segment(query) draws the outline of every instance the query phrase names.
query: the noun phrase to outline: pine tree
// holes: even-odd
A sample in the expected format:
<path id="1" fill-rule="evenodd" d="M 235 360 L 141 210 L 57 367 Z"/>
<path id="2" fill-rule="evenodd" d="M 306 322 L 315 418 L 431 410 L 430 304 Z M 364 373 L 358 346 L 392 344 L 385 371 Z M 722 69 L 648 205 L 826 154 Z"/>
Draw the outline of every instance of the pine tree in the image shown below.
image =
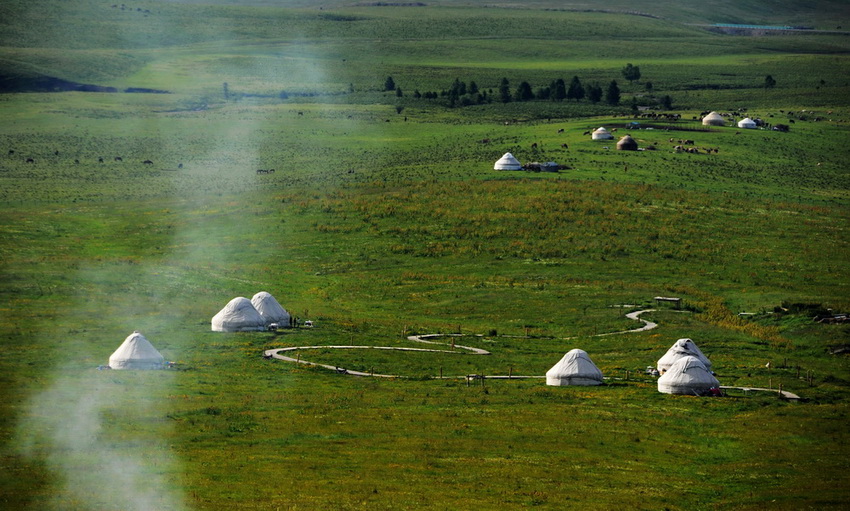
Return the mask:
<path id="1" fill-rule="evenodd" d="M 552 99 L 556 101 L 560 101 L 564 100 L 567 96 L 566 86 L 563 79 L 559 78 L 552 83 L 551 87 L 552 91 L 551 95 Z"/>
<path id="2" fill-rule="evenodd" d="M 582 86 L 578 76 L 574 76 L 571 81 L 570 85 L 566 93 L 566 99 L 575 99 L 577 102 L 585 97 L 585 91 L 583 86 Z"/>
<path id="3" fill-rule="evenodd" d="M 608 104 L 613 105 L 618 105 L 620 101 L 620 90 L 616 81 L 612 80 L 609 85 L 607 89 L 605 97 Z"/>
<path id="4" fill-rule="evenodd" d="M 385 83 L 384 87 L 385 91 L 391 91 L 395 90 L 396 86 L 394 81 L 392 77 L 388 76 L 385 82 Z"/>
<path id="5" fill-rule="evenodd" d="M 504 103 L 507 103 L 511 101 L 511 96 L 509 82 L 507 78 L 503 78 L 498 89 L 500 101 Z"/>

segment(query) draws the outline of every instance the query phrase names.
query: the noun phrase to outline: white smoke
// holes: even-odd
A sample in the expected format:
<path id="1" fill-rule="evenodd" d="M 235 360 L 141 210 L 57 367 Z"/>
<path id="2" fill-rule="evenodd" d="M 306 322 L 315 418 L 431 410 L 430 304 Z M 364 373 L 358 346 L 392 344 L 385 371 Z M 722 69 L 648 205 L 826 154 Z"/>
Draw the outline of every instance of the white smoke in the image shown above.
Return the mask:
<path id="1" fill-rule="evenodd" d="M 21 423 L 18 437 L 23 453 L 33 458 L 44 460 L 58 481 L 51 491 L 50 510 L 72 509 L 125 510 L 135 511 L 166 510 L 179 511 L 185 509 L 183 497 L 175 480 L 179 480 L 179 465 L 160 436 L 170 427 L 153 399 L 144 397 L 146 392 L 156 393 L 172 376 L 165 371 L 124 372 L 120 375 L 96 372 L 92 369 L 58 375 L 49 388 L 32 398 L 29 412 Z"/>

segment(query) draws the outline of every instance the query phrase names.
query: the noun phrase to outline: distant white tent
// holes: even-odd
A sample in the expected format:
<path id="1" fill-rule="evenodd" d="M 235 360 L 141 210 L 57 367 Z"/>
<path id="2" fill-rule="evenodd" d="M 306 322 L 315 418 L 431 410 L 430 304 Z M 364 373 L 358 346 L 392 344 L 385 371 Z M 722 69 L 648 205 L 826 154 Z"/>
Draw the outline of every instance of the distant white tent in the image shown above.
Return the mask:
<path id="1" fill-rule="evenodd" d="M 614 139 L 613 134 L 609 132 L 606 128 L 600 127 L 592 132 L 591 136 L 593 140 L 610 140 Z"/>
<path id="2" fill-rule="evenodd" d="M 522 170 L 522 165 L 510 152 L 506 153 L 495 163 L 494 168 L 496 170 Z"/>
<path id="3" fill-rule="evenodd" d="M 702 119 L 702 124 L 708 126 L 724 126 L 725 122 L 724 118 L 716 112 L 713 111 L 708 114 Z"/>
<path id="4" fill-rule="evenodd" d="M 672 365 L 666 373 L 659 377 L 657 384 L 659 392 L 671 394 L 704 395 L 710 392 L 711 388 L 718 388 L 720 383 L 697 357 L 688 356 L 679 359 Z"/>
<path id="5" fill-rule="evenodd" d="M 254 307 L 260 314 L 264 320 L 266 326 L 275 323 L 283 327 L 288 327 L 290 323 L 290 315 L 269 292 L 261 291 L 256 294 L 252 297 L 251 302 Z"/>
<path id="6" fill-rule="evenodd" d="M 678 360 L 685 357 L 690 356 L 696 357 L 704 364 L 707 369 L 711 370 L 712 364 L 710 361 L 697 346 L 692 339 L 686 338 L 682 338 L 677 340 L 657 362 L 657 368 L 659 373 L 663 374 Z"/>
<path id="7" fill-rule="evenodd" d="M 164 358 L 142 334 L 136 331 L 128 336 L 115 352 L 109 358 L 109 367 L 113 369 L 161 369 L 164 364 Z"/>
<path id="8" fill-rule="evenodd" d="M 749 129 L 753 129 L 757 128 L 757 124 L 751 119 L 747 117 L 741 120 L 737 123 L 738 128 Z"/>
<path id="9" fill-rule="evenodd" d="M 586 352 L 580 349 L 573 349 L 563 356 L 561 360 L 546 373 L 546 384 L 552 386 L 580 385 L 584 386 L 599 385 L 603 382 L 603 374 L 591 360 Z"/>
<path id="10" fill-rule="evenodd" d="M 248 298 L 242 297 L 238 297 L 233 299 L 220 311 L 212 318 L 211 323 L 212 331 L 225 332 L 250 331 L 259 331 L 266 330 L 266 322 Z"/>

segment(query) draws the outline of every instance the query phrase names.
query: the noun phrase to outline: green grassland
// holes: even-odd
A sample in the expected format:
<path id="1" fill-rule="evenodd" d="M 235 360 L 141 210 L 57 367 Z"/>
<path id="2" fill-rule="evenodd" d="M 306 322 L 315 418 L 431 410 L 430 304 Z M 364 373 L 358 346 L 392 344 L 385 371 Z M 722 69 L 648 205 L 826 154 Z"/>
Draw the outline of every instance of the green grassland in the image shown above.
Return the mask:
<path id="1" fill-rule="evenodd" d="M 141 2 L 135 4 L 14 0 L 0 3 L 0 82 L 47 77 L 116 88 L 143 87 L 169 93 L 0 92 L 0 503 L 8 509 L 659 509 L 841 509 L 850 501 L 846 484 L 850 361 L 830 350 L 850 344 L 850 327 L 813 321 L 822 310 L 850 311 L 850 191 L 847 162 L 850 158 L 850 37 L 835 27 L 850 22 L 844 2 L 699 2 L 606 2 L 604 7 L 576 2 L 429 2 L 429 6 L 372 6 L 347 2 Z M 732 392 L 722 400 L 661 394 L 645 371 L 680 337 L 691 337 L 711 359 L 723 386 L 784 388 L 805 398 L 791 403 L 771 393 Z M 448 90 L 456 79 L 496 92 L 502 78 L 540 88 L 577 75 L 585 85 L 619 81 L 620 105 L 582 101 L 484 102 L 451 108 L 445 98 L 414 98 L 413 92 Z M 233 297 L 269 291 L 293 314 L 316 325 L 272 333 L 211 333 L 209 319 Z M 442 347 L 448 354 L 322 348 L 298 351 L 303 360 L 402 377 L 358 378 L 261 357 L 271 347 L 346 345 L 416 347 L 407 334 L 463 333 L 456 343 L 486 349 L 488 356 Z M 601 388 L 547 387 L 541 379 L 465 380 L 464 374 L 541 376 L 571 348 L 584 348 L 609 379 Z M 96 370 L 132 330 L 140 330 L 175 367 L 157 372 Z M 718 22 L 807 25 L 820 31 L 757 38 L 714 34 L 697 25 Z M 789 125 L 789 132 L 701 126 L 696 117 L 708 109 Z M 555 161 L 567 167 L 557 173 L 494 171 L 492 163 L 509 150 L 521 161 Z M 656 295 L 683 297 L 683 311 L 664 306 L 641 316 L 660 325 L 651 331 L 617 334 L 641 326 L 625 313 L 654 307 Z M 602 126 L 635 136 L 643 152 L 615 151 L 615 142 L 593 142 L 586 132 Z M 655 111 L 664 95 L 670 95 L 678 121 L 636 118 L 632 104 Z M 642 79 L 630 84 L 619 72 L 627 62 L 641 66 Z M 700 154 L 675 152 L 682 139 L 692 139 Z M 388 75 L 405 93 L 382 90 Z"/>

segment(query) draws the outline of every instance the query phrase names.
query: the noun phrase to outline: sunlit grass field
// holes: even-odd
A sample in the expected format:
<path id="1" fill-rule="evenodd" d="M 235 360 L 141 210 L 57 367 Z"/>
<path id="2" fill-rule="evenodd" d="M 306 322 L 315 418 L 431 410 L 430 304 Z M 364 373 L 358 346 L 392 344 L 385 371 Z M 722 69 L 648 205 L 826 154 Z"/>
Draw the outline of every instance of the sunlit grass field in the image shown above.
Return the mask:
<path id="1" fill-rule="evenodd" d="M 623 13 L 653 9 L 614 1 L 607 12 L 579 12 L 585 7 L 529 3 L 525 8 L 313 6 L 202 6 L 189 2 L 149 2 L 132 6 L 44 1 L 0 5 L 0 68 L 6 75 L 35 73 L 99 85 L 164 89 L 168 94 L 0 93 L 0 450 L 0 502 L 8 509 L 701 509 L 838 509 L 846 506 L 848 358 L 830 351 L 850 343 L 848 325 L 815 323 L 813 313 L 848 311 L 848 123 L 846 35 L 818 34 L 746 38 L 716 35 L 684 23 L 745 22 L 810 24 L 829 31 L 845 13 L 830 1 L 818 4 L 834 16 L 802 12 L 792 1 L 755 20 L 758 2 L 704 2 L 701 10 L 658 5 L 655 18 Z M 495 90 L 503 77 L 539 87 L 576 75 L 586 84 L 619 81 L 624 95 L 619 106 L 578 101 L 493 102 L 456 108 L 411 93 L 448 89 L 456 78 Z M 732 391 L 721 399 L 663 395 L 644 371 L 681 337 L 691 337 L 711 359 L 722 385 L 789 390 L 804 400 L 785 402 L 772 393 Z M 270 291 L 291 314 L 316 326 L 273 332 L 223 334 L 210 332 L 210 319 L 231 297 Z M 324 349 L 299 350 L 301 359 L 400 378 L 358 378 L 261 356 L 276 347 L 343 345 L 417 347 L 406 335 L 461 332 L 455 342 L 488 350 L 491 355 Z M 547 387 L 541 378 L 465 380 L 469 374 L 541 376 L 571 348 L 584 348 L 609 379 L 601 388 Z M 157 372 L 96 370 L 134 329 L 142 332 L 175 367 Z M 789 125 L 789 132 L 702 126 L 695 118 L 708 109 Z M 522 161 L 555 161 L 567 167 L 557 173 L 495 171 L 492 164 L 507 151 Z M 636 117 L 632 105 L 671 95 L 676 122 Z M 635 137 L 643 151 L 627 152 L 586 134 L 601 125 Z M 618 334 L 642 325 L 625 314 L 643 309 L 658 329 Z M 641 67 L 644 77 L 630 85 L 619 72 L 628 61 Z M 683 311 L 653 301 L 654 296 L 682 297 Z M 700 154 L 676 153 L 681 139 L 692 139 Z M 405 95 L 381 89 L 390 74 Z M 768 73 L 778 84 L 764 89 Z"/>

